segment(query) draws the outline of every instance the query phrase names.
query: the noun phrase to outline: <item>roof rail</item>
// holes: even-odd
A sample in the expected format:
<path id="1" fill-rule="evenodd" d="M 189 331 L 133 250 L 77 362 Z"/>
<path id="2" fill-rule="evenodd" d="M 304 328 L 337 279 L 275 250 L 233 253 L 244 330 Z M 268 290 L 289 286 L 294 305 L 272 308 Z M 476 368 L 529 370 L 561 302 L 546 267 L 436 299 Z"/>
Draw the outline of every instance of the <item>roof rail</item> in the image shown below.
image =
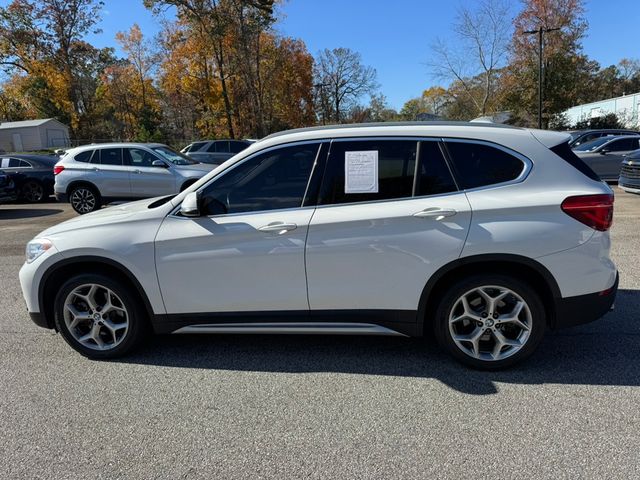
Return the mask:
<path id="1" fill-rule="evenodd" d="M 455 121 L 405 121 L 401 122 L 375 122 L 331 125 L 327 125 L 292 129 L 274 133 L 263 138 L 263 140 L 278 137 L 286 134 L 308 132 L 328 130 L 373 127 L 394 127 L 435 126 L 453 126 L 478 127 L 500 128 L 513 129 L 520 129 L 522 128 L 507 125 L 490 123 Z"/>

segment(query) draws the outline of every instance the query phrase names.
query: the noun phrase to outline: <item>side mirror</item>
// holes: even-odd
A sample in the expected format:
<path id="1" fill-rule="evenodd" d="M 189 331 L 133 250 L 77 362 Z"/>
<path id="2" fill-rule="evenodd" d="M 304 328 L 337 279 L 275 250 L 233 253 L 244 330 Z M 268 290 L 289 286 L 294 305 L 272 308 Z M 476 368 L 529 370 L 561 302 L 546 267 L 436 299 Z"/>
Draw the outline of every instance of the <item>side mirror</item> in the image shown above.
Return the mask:
<path id="1" fill-rule="evenodd" d="M 611 151 L 607 148 L 604 148 L 599 151 L 599 153 L 602 155 L 604 155 L 610 152 Z"/>
<path id="2" fill-rule="evenodd" d="M 169 165 L 164 162 L 161 160 L 155 160 L 152 162 L 152 166 L 155 167 L 165 168 L 169 168 Z"/>
<path id="3" fill-rule="evenodd" d="M 187 217 L 196 217 L 200 216 L 199 201 L 197 192 L 191 192 L 186 195 L 181 204 L 180 211 L 180 215 Z"/>

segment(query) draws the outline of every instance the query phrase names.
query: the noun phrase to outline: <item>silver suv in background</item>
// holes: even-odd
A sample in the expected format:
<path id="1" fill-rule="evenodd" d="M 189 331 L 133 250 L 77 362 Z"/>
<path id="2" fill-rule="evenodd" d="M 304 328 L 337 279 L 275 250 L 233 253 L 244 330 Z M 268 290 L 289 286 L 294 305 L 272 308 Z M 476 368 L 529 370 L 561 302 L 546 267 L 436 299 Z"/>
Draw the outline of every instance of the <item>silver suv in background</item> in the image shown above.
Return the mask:
<path id="1" fill-rule="evenodd" d="M 210 164 L 219 165 L 248 147 L 253 142 L 246 140 L 207 140 L 205 141 L 193 142 L 181 150 L 182 153 L 197 161 Z"/>
<path id="2" fill-rule="evenodd" d="M 130 200 L 174 194 L 183 190 L 213 169 L 214 165 L 201 164 L 161 144 L 123 143 L 109 143 L 88 145 L 67 150 L 54 168 L 55 180 L 54 192 L 58 201 L 69 201 L 76 212 L 83 214 L 99 209 L 102 205 L 115 201 Z"/>

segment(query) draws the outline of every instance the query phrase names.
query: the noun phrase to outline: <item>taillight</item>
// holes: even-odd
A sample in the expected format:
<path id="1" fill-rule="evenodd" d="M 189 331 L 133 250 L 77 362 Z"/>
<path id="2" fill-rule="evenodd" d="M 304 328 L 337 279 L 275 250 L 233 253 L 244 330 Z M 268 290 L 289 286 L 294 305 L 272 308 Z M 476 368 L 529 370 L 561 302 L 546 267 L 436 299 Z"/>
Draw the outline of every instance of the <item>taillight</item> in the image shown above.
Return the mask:
<path id="1" fill-rule="evenodd" d="M 55 165 L 53 171 L 55 176 L 62 172 L 65 168 L 63 165 Z"/>
<path id="2" fill-rule="evenodd" d="M 614 196 L 611 194 L 597 194 L 595 195 L 585 195 L 568 197 L 562 202 L 561 207 L 564 212 L 582 223 L 594 229 L 601 231 L 606 231 L 611 227 L 613 219 L 613 212 Z"/>

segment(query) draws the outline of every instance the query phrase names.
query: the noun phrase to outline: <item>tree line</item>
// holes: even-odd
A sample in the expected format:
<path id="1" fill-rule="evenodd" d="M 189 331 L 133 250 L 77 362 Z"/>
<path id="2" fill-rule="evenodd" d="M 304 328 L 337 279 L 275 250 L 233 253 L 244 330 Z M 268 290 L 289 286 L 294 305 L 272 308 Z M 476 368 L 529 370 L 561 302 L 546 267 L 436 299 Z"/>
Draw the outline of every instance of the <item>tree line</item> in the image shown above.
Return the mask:
<path id="1" fill-rule="evenodd" d="M 425 113 L 462 121 L 507 109 L 514 124 L 533 125 L 537 108 L 537 37 L 523 33 L 541 27 L 561 29 L 545 36 L 544 54 L 545 124 L 560 125 L 563 121 L 556 114 L 573 105 L 640 91 L 640 61 L 624 59 L 617 65 L 603 68 L 584 54 L 581 43 L 587 29 L 582 0 L 525 0 L 517 13 L 507 0 L 482 0 L 459 10 L 448 39 L 436 39 L 427 54 L 425 70 L 445 86 L 428 87 L 419 98 L 409 99 L 398 112 L 390 107 L 378 84 L 375 68 L 363 64 L 360 54 L 347 48 L 326 49 L 312 56 L 302 40 L 278 34 L 275 27 L 281 14 L 279 0 L 141 0 L 163 25 L 159 34 L 151 39 L 135 24 L 114 38 L 124 55 L 117 55 L 114 48 L 98 48 L 89 42 L 91 35 L 100 34 L 98 27 L 104 2 L 95 0 L 14 0 L 0 10 L 0 64 L 4 70 L 0 87 L 0 120 L 54 117 L 70 126 L 72 138 L 79 141 L 114 140 L 160 141 L 174 143 L 199 138 L 259 138 L 276 131 L 316 124 L 421 119 Z M 168 9 L 176 13 L 172 20 L 163 19 L 162 13 Z"/>

